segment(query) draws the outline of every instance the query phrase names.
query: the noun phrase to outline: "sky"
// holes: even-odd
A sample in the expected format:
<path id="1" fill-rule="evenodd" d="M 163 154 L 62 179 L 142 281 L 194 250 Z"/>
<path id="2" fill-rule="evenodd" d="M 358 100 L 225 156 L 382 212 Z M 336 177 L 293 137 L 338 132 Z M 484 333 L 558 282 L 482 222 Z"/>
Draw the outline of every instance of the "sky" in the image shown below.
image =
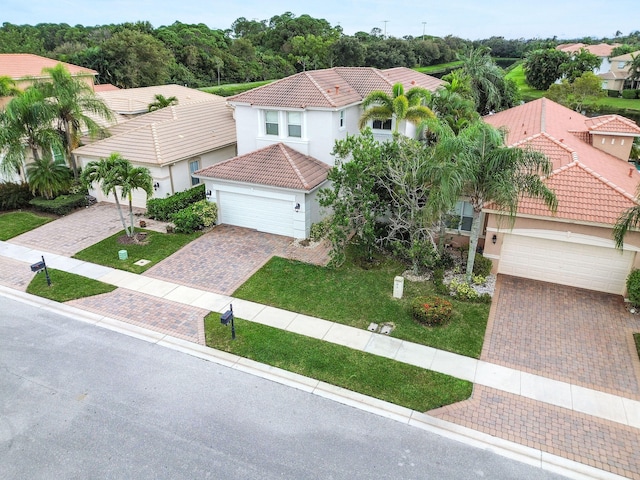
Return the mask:
<path id="1" fill-rule="evenodd" d="M 536 0 L 528 2 L 519 2 L 512 0 L 403 0 L 317 0 L 313 1 L 269 0 L 82 0 L 0 0 L 0 23 L 8 22 L 14 24 L 62 23 L 87 26 L 140 21 L 149 21 L 155 28 L 179 21 L 186 24 L 203 23 L 213 29 L 228 29 L 237 18 L 244 17 L 250 20 L 267 20 L 273 16 L 291 12 L 297 17 L 305 14 L 326 20 L 333 26 L 340 25 L 347 36 L 362 31 L 369 33 L 374 28 L 379 28 L 389 36 L 402 37 L 406 35 L 419 36 L 423 34 L 441 36 L 452 35 L 471 40 L 500 36 L 510 39 L 552 38 L 569 39 L 588 37 L 613 37 L 619 31 L 626 35 L 640 29 L 637 13 L 637 0 Z"/>

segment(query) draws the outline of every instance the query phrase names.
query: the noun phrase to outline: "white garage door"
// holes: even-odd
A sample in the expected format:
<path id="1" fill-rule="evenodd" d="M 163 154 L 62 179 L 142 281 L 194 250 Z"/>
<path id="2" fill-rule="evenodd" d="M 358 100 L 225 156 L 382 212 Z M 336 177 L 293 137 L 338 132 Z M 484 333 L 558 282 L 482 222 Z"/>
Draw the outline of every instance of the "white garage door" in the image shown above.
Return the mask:
<path id="1" fill-rule="evenodd" d="M 293 236 L 294 230 L 293 220 L 294 206 L 292 201 L 220 191 L 219 196 L 219 223 L 249 228 L 264 232 L 287 236 Z"/>
<path id="2" fill-rule="evenodd" d="M 505 234 L 498 269 L 499 273 L 611 293 L 624 294 L 627 274 L 630 272 L 635 252 L 618 250 L 611 248 L 515 235 Z"/>

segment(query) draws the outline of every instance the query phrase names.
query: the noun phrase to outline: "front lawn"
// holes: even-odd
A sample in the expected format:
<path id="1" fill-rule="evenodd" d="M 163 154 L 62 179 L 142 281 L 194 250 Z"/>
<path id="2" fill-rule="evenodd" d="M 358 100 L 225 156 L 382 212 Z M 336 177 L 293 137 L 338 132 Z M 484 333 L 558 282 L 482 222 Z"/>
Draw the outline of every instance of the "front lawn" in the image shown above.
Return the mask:
<path id="1" fill-rule="evenodd" d="M 166 258 L 202 234 L 202 232 L 187 234 L 174 233 L 168 234 L 147 230 L 136 229 L 136 233 L 143 232 L 147 234 L 146 243 L 142 244 L 122 244 L 117 241 L 125 235 L 124 230 L 77 253 L 73 258 L 90 262 L 139 274 L 150 268 Z M 119 250 L 127 250 L 128 260 L 119 260 Z M 133 264 L 142 259 L 150 260 L 148 264 L 142 266 Z"/>
<path id="2" fill-rule="evenodd" d="M 514 80 L 516 83 L 520 94 L 522 98 L 525 102 L 531 101 L 543 97 L 546 91 L 540 90 L 535 89 L 529 86 L 526 81 L 525 76 L 523 69 L 522 64 L 519 64 L 512 69 L 507 73 L 505 77 Z"/>
<path id="3" fill-rule="evenodd" d="M 5 213 L 0 216 L 0 241 L 5 241 L 16 236 L 36 228 L 53 220 L 53 218 L 41 216 L 30 212 L 25 212 L 20 211 L 16 212 Z"/>
<path id="4" fill-rule="evenodd" d="M 48 286 L 44 270 L 37 274 L 30 283 L 27 288 L 27 293 L 35 295 L 59 302 L 64 302 L 76 299 L 110 292 L 116 289 L 116 286 L 107 284 L 96 280 L 59 270 L 48 268 L 48 270 L 52 286 Z"/>
<path id="5" fill-rule="evenodd" d="M 405 280 L 403 300 L 392 298 L 394 278 L 405 270 L 405 265 L 388 258 L 382 259 L 378 265 L 369 269 L 361 268 L 350 259 L 340 268 L 332 269 L 274 257 L 235 292 L 234 297 L 249 300 L 364 329 L 372 322 L 381 323 L 391 322 L 396 326 L 391 336 L 476 358 L 480 356 L 489 310 L 489 304 L 468 303 L 452 300 L 454 308 L 454 318 L 446 325 L 435 327 L 426 327 L 414 321 L 407 307 L 412 297 L 434 292 L 432 282 L 410 282 Z"/>
<path id="6" fill-rule="evenodd" d="M 220 324 L 220 314 L 212 313 L 205 318 L 206 342 L 207 346 L 300 374 L 389 402 L 422 412 L 467 399 L 471 395 L 472 383 L 446 375 L 316 339 L 236 318 L 236 340 L 231 340 L 230 328 Z"/>

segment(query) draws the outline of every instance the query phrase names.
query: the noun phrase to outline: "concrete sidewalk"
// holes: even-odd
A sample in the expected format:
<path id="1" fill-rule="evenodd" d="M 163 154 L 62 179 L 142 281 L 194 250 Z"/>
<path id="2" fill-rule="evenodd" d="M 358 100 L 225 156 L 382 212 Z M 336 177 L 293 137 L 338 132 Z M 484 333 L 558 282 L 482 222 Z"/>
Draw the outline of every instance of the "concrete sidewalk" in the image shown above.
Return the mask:
<path id="1" fill-rule="evenodd" d="M 352 348 L 463 379 L 483 386 L 636 428 L 640 428 L 640 401 L 630 399 L 539 376 L 483 361 L 376 333 L 268 306 L 111 268 L 0 241 L 0 256 L 24 262 L 25 267 L 40 260 L 44 256 L 48 266 L 104 282 L 125 289 L 200 309 L 222 313 L 232 304 L 235 315 L 240 318 Z"/>

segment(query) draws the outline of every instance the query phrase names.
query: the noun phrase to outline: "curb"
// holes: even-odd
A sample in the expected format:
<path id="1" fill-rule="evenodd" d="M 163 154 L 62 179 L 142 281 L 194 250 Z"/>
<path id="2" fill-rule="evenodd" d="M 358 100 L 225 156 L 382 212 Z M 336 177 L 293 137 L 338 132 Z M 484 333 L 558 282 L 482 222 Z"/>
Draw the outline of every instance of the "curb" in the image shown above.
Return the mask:
<path id="1" fill-rule="evenodd" d="M 156 332 L 121 321 L 6 287 L 0 284 L 0 296 L 17 301 L 99 327 L 104 328 L 227 367 L 253 375 L 346 405 L 417 428 L 532 466 L 576 480 L 598 479 L 603 480 L 623 480 L 624 477 L 536 449 L 490 435 L 410 409 L 294 373 L 168 335 Z"/>

